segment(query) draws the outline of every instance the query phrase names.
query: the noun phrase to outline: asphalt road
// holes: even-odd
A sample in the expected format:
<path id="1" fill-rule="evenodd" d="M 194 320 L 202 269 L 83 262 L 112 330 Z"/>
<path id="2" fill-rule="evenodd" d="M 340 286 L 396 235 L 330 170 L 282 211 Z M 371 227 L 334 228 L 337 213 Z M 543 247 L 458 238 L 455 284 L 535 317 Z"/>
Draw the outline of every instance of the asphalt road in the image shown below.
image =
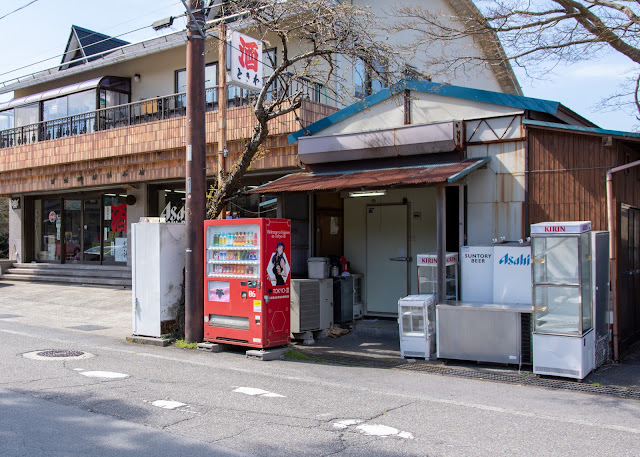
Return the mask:
<path id="1" fill-rule="evenodd" d="M 245 455 L 274 456 L 506 456 L 534 454 L 540 456 L 637 456 L 640 442 L 640 401 L 634 400 L 457 378 L 408 371 L 287 361 L 264 362 L 246 358 L 240 350 L 215 354 L 185 349 L 131 344 L 105 330 L 80 330 L 78 321 L 63 318 L 61 305 L 53 303 L 49 314 L 44 304 L 32 304 L 39 314 L 15 308 L 26 303 L 10 303 L 0 287 L 0 456 L 210 456 Z M 77 350 L 91 354 L 86 359 L 30 358 L 24 355 L 49 349 Z M 94 315 L 86 324 L 114 328 Z M 100 290 L 85 288 L 83 295 L 100 295 Z"/>

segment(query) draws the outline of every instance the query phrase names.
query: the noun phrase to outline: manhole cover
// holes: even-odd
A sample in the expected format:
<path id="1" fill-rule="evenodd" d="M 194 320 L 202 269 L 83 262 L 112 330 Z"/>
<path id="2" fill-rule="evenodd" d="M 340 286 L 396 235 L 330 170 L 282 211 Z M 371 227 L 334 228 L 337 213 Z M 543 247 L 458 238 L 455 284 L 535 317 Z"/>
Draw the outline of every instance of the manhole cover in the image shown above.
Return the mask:
<path id="1" fill-rule="evenodd" d="M 24 357 L 35 360 L 58 360 L 62 359 L 67 360 L 75 360 L 88 358 L 94 355 L 83 351 L 76 350 L 58 349 L 48 349 L 44 350 L 35 351 L 23 354 Z"/>
<path id="2" fill-rule="evenodd" d="M 84 351 L 70 350 L 57 350 L 49 350 L 38 352 L 37 355 L 43 357 L 78 357 L 84 355 Z"/>

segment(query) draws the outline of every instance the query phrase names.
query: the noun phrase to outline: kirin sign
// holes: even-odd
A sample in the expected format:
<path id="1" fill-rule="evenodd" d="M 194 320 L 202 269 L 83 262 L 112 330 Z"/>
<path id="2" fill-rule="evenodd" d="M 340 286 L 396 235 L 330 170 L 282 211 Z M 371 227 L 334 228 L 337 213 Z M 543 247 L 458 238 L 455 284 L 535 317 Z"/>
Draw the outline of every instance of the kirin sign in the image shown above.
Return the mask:
<path id="1" fill-rule="evenodd" d="M 230 77 L 227 83 L 242 87 L 252 91 L 258 91 L 262 89 L 263 83 L 262 42 L 243 34 L 236 32 L 231 32 L 231 39 Z"/>

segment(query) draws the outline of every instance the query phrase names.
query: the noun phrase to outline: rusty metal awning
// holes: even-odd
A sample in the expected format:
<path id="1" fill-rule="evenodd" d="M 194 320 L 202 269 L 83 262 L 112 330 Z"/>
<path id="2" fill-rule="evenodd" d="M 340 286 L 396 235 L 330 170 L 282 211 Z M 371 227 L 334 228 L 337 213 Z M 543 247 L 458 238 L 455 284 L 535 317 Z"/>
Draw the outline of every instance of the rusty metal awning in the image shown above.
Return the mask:
<path id="1" fill-rule="evenodd" d="M 256 194 L 268 194 L 288 192 L 302 192 L 383 189 L 391 187 L 446 184 L 455 182 L 474 170 L 486 164 L 491 159 L 488 157 L 462 160 L 458 162 L 454 162 L 415 166 L 391 168 L 382 168 L 362 170 L 318 173 L 296 173 L 290 174 L 251 190 L 247 193 Z"/>

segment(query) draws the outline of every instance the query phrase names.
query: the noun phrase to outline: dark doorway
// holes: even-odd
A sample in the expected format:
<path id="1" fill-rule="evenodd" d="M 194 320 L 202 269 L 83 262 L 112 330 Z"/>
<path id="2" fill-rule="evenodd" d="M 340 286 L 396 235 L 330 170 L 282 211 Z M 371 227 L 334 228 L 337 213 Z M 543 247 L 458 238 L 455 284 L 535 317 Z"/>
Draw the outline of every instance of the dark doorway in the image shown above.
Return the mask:
<path id="1" fill-rule="evenodd" d="M 618 295 L 619 311 L 618 318 L 620 333 L 620 349 L 622 353 L 640 338 L 640 216 L 640 209 L 622 205 L 620 223 L 620 238 L 618 254 L 619 262 L 619 280 Z"/>

